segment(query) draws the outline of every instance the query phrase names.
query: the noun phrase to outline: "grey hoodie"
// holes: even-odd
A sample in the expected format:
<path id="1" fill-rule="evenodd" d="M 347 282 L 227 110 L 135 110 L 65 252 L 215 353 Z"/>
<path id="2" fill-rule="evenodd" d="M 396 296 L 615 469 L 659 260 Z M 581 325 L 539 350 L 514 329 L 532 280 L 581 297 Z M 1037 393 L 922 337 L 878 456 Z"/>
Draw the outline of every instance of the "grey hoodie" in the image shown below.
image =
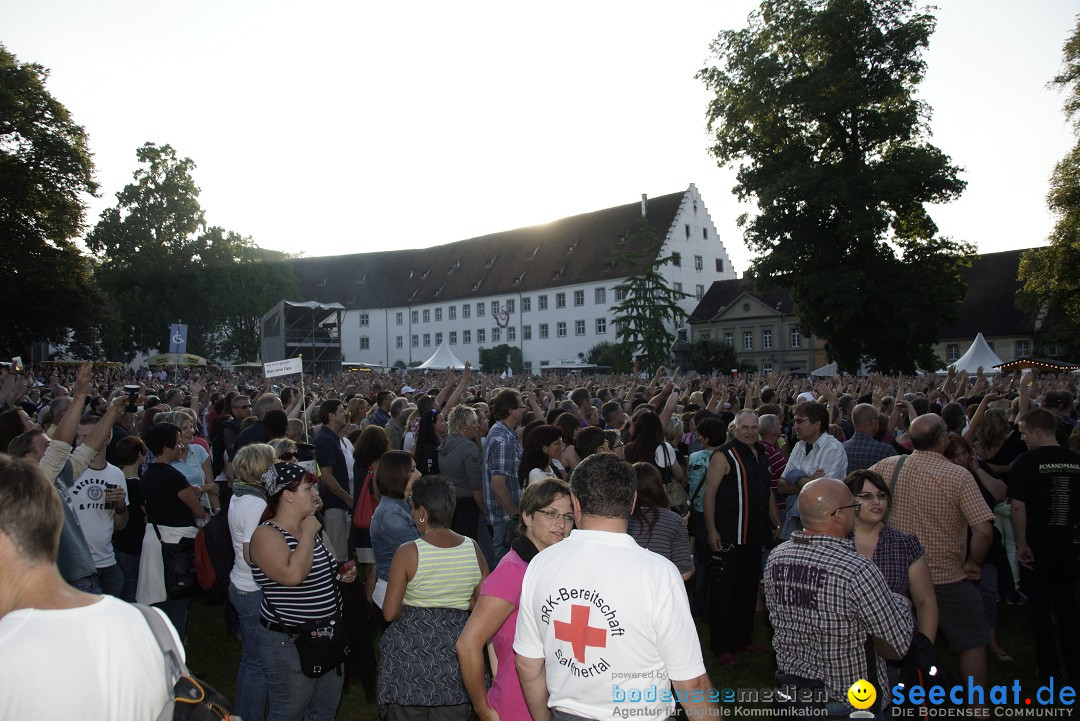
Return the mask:
<path id="1" fill-rule="evenodd" d="M 482 487 L 482 468 L 479 450 L 476 444 L 460 435 L 451 434 L 446 437 L 438 449 L 440 474 L 452 481 L 455 488 L 456 498 L 471 497 L 474 491 L 480 491 Z"/>

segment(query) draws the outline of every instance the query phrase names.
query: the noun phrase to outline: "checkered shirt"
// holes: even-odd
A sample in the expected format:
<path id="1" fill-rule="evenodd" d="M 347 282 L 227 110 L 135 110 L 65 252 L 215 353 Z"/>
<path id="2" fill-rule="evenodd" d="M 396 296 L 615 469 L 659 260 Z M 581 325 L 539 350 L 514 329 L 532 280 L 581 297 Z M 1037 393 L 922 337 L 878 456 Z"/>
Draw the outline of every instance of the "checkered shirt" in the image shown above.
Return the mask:
<path id="1" fill-rule="evenodd" d="M 877 566 L 857 552 L 851 540 L 796 531 L 788 542 L 782 544 L 771 553 L 764 572 L 765 598 L 775 630 L 773 644 L 779 671 L 822 681 L 832 700 L 847 703 L 847 691 L 859 678 L 868 680 L 881 690 L 887 685 L 885 660 L 874 654 L 876 669 L 867 669 L 866 644 L 870 636 L 879 637 L 901 653 L 906 653 L 913 634 L 913 618 L 906 598 L 891 593 Z"/>
<path id="2" fill-rule="evenodd" d="M 491 488 L 491 479 L 493 475 L 506 476 L 506 485 L 515 506 L 519 506 L 522 493 L 522 489 L 518 479 L 518 469 L 522 454 L 522 448 L 515 431 L 502 421 L 497 421 L 491 429 L 486 437 L 483 473 L 483 495 L 489 523 L 508 521 L 510 518 L 496 498 Z"/>
<path id="3" fill-rule="evenodd" d="M 967 553 L 967 527 L 993 519 L 993 515 L 980 493 L 973 477 L 969 471 L 952 463 L 938 452 L 916 450 L 908 457 L 901 469 L 893 494 L 893 501 L 888 523 L 897 530 L 915 535 L 924 548 L 933 584 L 940 585 L 966 580 L 962 567 Z M 882 476 L 886 484 L 891 484 L 894 468 L 900 457 L 881 460 L 871 468 Z"/>
<path id="4" fill-rule="evenodd" d="M 867 469 L 882 459 L 896 455 L 896 451 L 890 445 L 877 441 L 868 434 L 863 432 L 855 432 L 851 438 L 842 444 L 848 459 L 848 473 L 857 470 Z"/>

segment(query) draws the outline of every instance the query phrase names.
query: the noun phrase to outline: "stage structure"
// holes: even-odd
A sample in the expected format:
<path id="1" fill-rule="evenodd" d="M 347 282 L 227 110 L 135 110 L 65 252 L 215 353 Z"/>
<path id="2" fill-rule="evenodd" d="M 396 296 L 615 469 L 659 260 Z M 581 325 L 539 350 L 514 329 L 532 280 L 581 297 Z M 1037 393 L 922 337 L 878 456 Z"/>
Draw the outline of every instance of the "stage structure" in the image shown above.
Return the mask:
<path id="1" fill-rule="evenodd" d="M 304 373 L 312 376 L 340 372 L 342 363 L 341 324 L 344 307 L 338 303 L 299 302 L 281 301 L 261 318 L 261 354 L 263 363 L 303 356 Z"/>

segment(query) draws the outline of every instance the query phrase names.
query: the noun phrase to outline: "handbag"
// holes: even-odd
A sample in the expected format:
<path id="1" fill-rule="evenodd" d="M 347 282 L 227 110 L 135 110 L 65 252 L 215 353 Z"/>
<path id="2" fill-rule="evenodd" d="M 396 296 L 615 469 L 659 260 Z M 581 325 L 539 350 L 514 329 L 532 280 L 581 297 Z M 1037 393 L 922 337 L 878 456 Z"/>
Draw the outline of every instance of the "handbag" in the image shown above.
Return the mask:
<path id="1" fill-rule="evenodd" d="M 264 593 L 263 601 L 274 615 L 280 626 L 292 642 L 298 653 L 302 673 L 309 678 L 318 678 L 339 668 L 351 652 L 348 633 L 343 620 L 340 592 L 335 583 L 336 612 L 329 617 L 306 622 L 298 626 L 288 626 L 282 620 L 276 608 Z"/>
<path id="2" fill-rule="evenodd" d="M 353 515 L 353 526 L 357 528 L 366 529 L 370 529 L 371 521 L 377 505 L 374 495 L 371 491 L 371 486 L 374 470 L 374 464 L 369 468 L 366 475 L 359 494 L 356 499 Z"/>
<path id="3" fill-rule="evenodd" d="M 168 599 L 173 600 L 188 598 L 194 595 L 199 589 L 197 568 L 195 563 L 196 547 L 194 538 L 182 538 L 179 542 L 173 543 L 164 542 L 156 523 L 151 523 L 159 540 L 163 564 L 166 595 Z"/>
<path id="4" fill-rule="evenodd" d="M 689 503 L 689 497 L 685 489 L 682 484 L 675 480 L 671 468 L 671 462 L 668 457 L 667 445 L 665 442 L 661 447 L 663 452 L 666 465 L 659 469 L 664 481 L 664 487 L 670 509 L 681 515 L 685 514 Z"/>
<path id="5" fill-rule="evenodd" d="M 233 718 L 229 703 L 226 698 L 210 686 L 193 676 L 182 659 L 180 651 L 167 623 L 156 611 L 142 604 L 132 604 L 141 612 L 152 631 L 156 641 L 165 658 L 166 680 L 170 687 L 171 696 L 155 721 L 225 721 Z"/>

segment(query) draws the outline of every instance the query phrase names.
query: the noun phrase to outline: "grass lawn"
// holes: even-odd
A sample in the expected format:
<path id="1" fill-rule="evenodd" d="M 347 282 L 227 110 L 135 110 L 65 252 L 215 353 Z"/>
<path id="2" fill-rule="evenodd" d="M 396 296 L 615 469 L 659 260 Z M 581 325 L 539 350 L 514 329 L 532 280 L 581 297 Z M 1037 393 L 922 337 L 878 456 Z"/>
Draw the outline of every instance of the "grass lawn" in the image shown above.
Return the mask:
<path id="1" fill-rule="evenodd" d="M 191 603 L 189 623 L 188 663 L 193 672 L 229 698 L 233 697 L 236 670 L 240 653 L 239 641 L 227 635 L 221 606 L 209 606 L 195 598 Z M 1018 679 L 1025 694 L 1033 695 L 1040 685 L 1035 678 L 1034 649 L 1028 629 L 1026 607 L 999 604 L 999 642 L 1016 659 L 1011 662 L 1002 662 L 992 656 L 989 660 L 989 684 L 1010 685 Z M 702 640 L 707 669 L 716 688 L 771 688 L 775 667 L 771 654 L 740 655 L 736 667 L 718 667 L 708 652 L 708 627 L 699 625 L 699 636 Z M 360 684 L 354 682 L 345 690 L 337 717 L 338 721 L 373 721 L 378 718 L 377 706 L 366 698 Z M 764 614 L 757 614 L 753 642 L 765 646 L 770 645 Z M 942 659 L 956 676 L 956 661 L 943 642 L 938 645 Z"/>

